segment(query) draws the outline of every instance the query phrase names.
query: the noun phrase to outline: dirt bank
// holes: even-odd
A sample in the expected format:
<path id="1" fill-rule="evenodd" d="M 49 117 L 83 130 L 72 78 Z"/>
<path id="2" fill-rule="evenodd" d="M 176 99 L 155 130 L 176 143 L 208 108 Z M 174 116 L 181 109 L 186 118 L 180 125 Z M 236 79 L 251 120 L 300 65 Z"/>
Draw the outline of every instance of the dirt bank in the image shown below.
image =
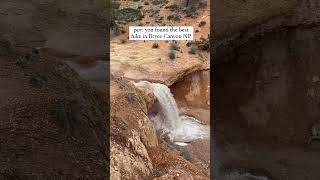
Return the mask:
<path id="1" fill-rule="evenodd" d="M 54 58 L 43 53 L 37 54 L 30 51 L 28 56 L 19 56 L 15 54 L 8 56 L 1 56 L 0 65 L 0 80 L 1 84 L 0 93 L 1 144 L 0 161 L 1 170 L 0 175 L 1 179 L 37 179 L 60 178 L 68 178 L 72 179 L 85 178 L 106 179 L 109 163 L 107 158 L 108 154 L 107 143 L 108 145 L 107 126 L 105 119 L 108 115 L 105 108 L 106 104 L 106 92 L 99 92 L 82 79 L 71 69 L 58 58 Z"/>

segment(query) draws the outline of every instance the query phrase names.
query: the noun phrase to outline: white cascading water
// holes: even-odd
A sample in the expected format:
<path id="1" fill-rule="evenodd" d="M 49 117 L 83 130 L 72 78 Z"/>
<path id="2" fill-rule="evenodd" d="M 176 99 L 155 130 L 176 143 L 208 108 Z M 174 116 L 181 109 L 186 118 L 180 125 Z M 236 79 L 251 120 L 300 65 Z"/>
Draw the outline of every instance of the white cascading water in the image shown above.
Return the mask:
<path id="1" fill-rule="evenodd" d="M 183 146 L 185 142 L 190 142 L 194 140 L 199 139 L 209 138 L 210 134 L 210 127 L 206 126 L 202 124 L 196 119 L 192 117 L 186 116 L 179 116 L 179 110 L 177 106 L 176 102 L 169 88 L 165 85 L 157 83 L 152 83 L 145 81 L 141 81 L 137 83 L 136 82 L 134 86 L 146 88 L 152 90 L 158 101 L 158 110 L 157 114 L 151 117 L 156 129 L 161 131 L 165 134 L 167 134 L 171 141 Z"/>

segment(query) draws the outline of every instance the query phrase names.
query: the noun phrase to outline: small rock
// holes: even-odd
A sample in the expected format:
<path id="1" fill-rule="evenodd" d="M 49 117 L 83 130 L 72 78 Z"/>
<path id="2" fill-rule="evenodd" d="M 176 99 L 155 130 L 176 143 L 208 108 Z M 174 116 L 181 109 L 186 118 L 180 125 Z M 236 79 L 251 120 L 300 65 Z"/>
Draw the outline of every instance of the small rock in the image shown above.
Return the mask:
<path id="1" fill-rule="evenodd" d="M 315 83 L 319 82 L 320 80 L 319 76 L 313 76 L 312 78 L 312 82 Z"/>
<path id="2" fill-rule="evenodd" d="M 30 80 L 31 81 L 29 81 L 32 86 L 38 88 L 42 88 L 48 80 L 47 77 L 39 74 L 35 74 L 37 75 L 33 75 Z"/>
<path id="3" fill-rule="evenodd" d="M 7 55 L 13 52 L 14 46 L 15 44 L 13 40 L 8 34 L 3 34 L 5 35 L 0 36 L 0 55 Z"/>
<path id="4" fill-rule="evenodd" d="M 274 78 L 279 78 L 280 77 L 280 73 L 279 72 L 275 72 L 272 76 Z"/>
<path id="5" fill-rule="evenodd" d="M 307 94 L 309 97 L 314 98 L 315 96 L 315 91 L 312 87 L 311 89 L 308 89 Z"/>
<path id="6" fill-rule="evenodd" d="M 133 93 L 128 93 L 128 94 L 127 98 L 130 103 L 133 103 L 135 100 L 135 94 Z"/>

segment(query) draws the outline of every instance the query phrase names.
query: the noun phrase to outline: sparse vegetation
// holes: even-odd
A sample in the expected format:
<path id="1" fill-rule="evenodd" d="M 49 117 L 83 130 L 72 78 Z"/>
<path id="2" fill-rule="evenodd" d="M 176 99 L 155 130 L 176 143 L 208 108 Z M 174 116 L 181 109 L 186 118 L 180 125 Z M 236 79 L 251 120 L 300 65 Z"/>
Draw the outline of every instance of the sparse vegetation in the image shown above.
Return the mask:
<path id="1" fill-rule="evenodd" d="M 207 2 L 204 0 L 187 0 L 187 8 L 185 9 L 186 17 L 195 18 L 198 14 L 197 12 L 198 10 L 207 6 Z"/>
<path id="2" fill-rule="evenodd" d="M 206 24 L 206 22 L 205 21 L 201 21 L 198 26 L 201 27 L 205 26 Z"/>
<path id="3" fill-rule="evenodd" d="M 179 12 L 181 9 L 181 7 L 176 4 L 172 4 L 174 5 L 166 6 L 165 8 L 169 9 L 173 12 Z"/>
<path id="4" fill-rule="evenodd" d="M 159 48 L 159 44 L 155 42 L 154 44 L 153 42 L 152 48 Z"/>
<path id="5" fill-rule="evenodd" d="M 189 48 L 191 49 L 187 52 L 190 54 L 196 54 L 197 50 L 197 47 L 193 45 Z"/>
<path id="6" fill-rule="evenodd" d="M 143 16 L 140 10 L 131 8 L 126 8 L 119 10 L 115 10 L 114 12 L 114 16 L 115 20 L 125 21 L 127 22 L 131 22 L 135 21 L 140 20 L 144 17 Z"/>
<path id="7" fill-rule="evenodd" d="M 112 0 L 111 3 L 111 8 L 114 9 L 119 9 L 120 5 L 120 3 L 114 0 Z"/>
<path id="8" fill-rule="evenodd" d="M 146 13 L 149 17 L 153 17 L 157 14 L 158 14 L 160 10 L 151 9 L 146 12 Z"/>
<path id="9" fill-rule="evenodd" d="M 192 9 L 191 8 L 187 8 L 185 12 L 186 13 L 186 17 L 194 18 L 197 17 L 195 16 L 199 14 Z"/>
<path id="10" fill-rule="evenodd" d="M 200 38 L 200 40 L 192 41 L 193 42 L 188 42 L 187 45 L 188 47 L 193 46 L 194 46 L 198 49 L 206 51 L 209 51 L 210 49 L 210 44 L 209 39 L 210 41 L 210 34 L 207 39 L 203 38 Z"/>
<path id="11" fill-rule="evenodd" d="M 191 161 L 192 159 L 192 157 L 189 151 L 185 149 L 181 149 L 180 154 L 180 156 L 184 157 L 186 160 Z"/>
<path id="12" fill-rule="evenodd" d="M 167 0 L 153 0 L 152 3 L 153 5 L 157 5 L 164 4 L 168 2 Z"/>
<path id="13" fill-rule="evenodd" d="M 173 42 L 173 43 L 170 44 L 170 48 L 168 49 L 178 51 L 180 50 L 180 48 L 178 44 Z"/>
<path id="14" fill-rule="evenodd" d="M 166 18 L 169 20 L 178 21 L 180 21 L 181 17 L 179 14 L 172 14 L 174 15 L 170 15 Z"/>
<path id="15" fill-rule="evenodd" d="M 117 26 L 116 24 L 111 27 L 111 32 L 112 36 L 119 36 L 121 33 L 121 29 L 120 31 L 118 24 Z"/>
<path id="16" fill-rule="evenodd" d="M 176 58 L 175 53 L 175 52 L 171 50 L 168 52 L 168 56 L 170 60 L 174 60 Z"/>

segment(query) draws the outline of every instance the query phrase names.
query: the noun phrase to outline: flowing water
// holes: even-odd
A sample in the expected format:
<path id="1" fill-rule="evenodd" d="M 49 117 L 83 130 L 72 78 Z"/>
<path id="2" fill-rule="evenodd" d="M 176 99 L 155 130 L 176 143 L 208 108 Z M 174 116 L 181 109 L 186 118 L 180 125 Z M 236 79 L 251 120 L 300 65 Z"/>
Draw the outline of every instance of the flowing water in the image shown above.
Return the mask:
<path id="1" fill-rule="evenodd" d="M 181 145 L 186 142 L 191 142 L 197 139 L 209 139 L 210 133 L 210 127 L 202 124 L 195 118 L 188 116 L 184 115 L 180 115 L 179 109 L 173 96 L 169 88 L 165 85 L 157 83 L 151 83 L 146 81 L 142 81 L 134 84 L 138 87 L 142 87 L 150 89 L 153 91 L 157 99 L 157 101 L 153 108 L 154 110 L 150 113 L 150 117 L 154 124 L 157 130 L 161 130 L 163 134 L 167 134 L 171 141 Z"/>

